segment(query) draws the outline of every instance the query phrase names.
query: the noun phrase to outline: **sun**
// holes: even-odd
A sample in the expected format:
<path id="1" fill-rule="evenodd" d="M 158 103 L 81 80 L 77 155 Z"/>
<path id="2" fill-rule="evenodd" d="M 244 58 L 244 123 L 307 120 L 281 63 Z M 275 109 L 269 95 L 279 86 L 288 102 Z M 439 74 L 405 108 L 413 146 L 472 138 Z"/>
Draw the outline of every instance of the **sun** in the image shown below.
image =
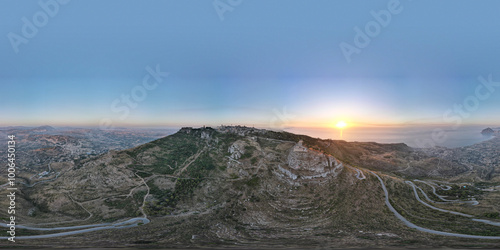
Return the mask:
<path id="1" fill-rule="evenodd" d="M 344 121 L 339 121 L 338 123 L 337 121 L 336 127 L 342 129 L 346 127 L 347 125 L 348 124 Z"/>

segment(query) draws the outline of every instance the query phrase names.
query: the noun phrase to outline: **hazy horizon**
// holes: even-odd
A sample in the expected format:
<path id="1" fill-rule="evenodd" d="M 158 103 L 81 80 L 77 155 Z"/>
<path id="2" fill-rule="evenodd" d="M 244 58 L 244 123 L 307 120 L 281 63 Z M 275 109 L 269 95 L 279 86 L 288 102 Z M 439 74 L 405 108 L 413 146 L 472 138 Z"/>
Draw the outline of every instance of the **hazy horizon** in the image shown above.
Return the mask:
<path id="1" fill-rule="evenodd" d="M 482 135 L 481 131 L 488 127 L 495 129 L 500 129 L 500 126 L 472 125 L 465 125 L 455 128 L 447 126 L 435 126 L 431 125 L 419 126 L 389 126 L 367 127 L 353 127 L 342 129 L 336 128 L 314 127 L 285 127 L 280 129 L 265 127 L 254 127 L 260 129 L 265 129 L 279 131 L 284 131 L 296 134 L 304 135 L 325 140 L 341 140 L 349 142 L 366 142 L 389 143 L 404 143 L 411 147 L 419 148 L 439 146 L 453 148 L 473 145 L 493 138 L 493 136 Z M 163 130 L 176 131 L 184 127 L 188 127 L 199 128 L 195 126 L 184 125 L 186 126 L 135 127 L 118 127 L 110 128 L 109 131 L 116 130 Z M 45 126 L 50 126 L 56 129 L 103 129 L 97 126 L 90 127 L 86 126 L 59 126 L 44 125 L 40 126 L 0 126 L 1 130 L 9 127 L 30 129 Z M 443 132 L 443 138 L 437 140 L 433 135 L 436 130 Z M 246 126 L 237 124 L 221 124 L 227 126 Z M 221 125 L 215 126 L 207 125 L 207 127 L 217 127 Z"/>

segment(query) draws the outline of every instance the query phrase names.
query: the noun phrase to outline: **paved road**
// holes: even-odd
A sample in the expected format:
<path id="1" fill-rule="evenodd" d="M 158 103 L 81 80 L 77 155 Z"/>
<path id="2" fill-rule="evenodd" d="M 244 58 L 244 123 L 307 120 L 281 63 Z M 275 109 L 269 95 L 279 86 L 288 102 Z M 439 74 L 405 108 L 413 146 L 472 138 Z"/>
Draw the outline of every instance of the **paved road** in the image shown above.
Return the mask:
<path id="1" fill-rule="evenodd" d="M 148 192 L 144 198 L 144 203 L 141 207 L 141 212 L 143 213 L 144 217 L 133 218 L 125 221 L 121 221 L 113 223 L 108 223 L 85 225 L 76 226 L 68 227 L 62 227 L 44 228 L 32 227 L 20 225 L 16 225 L 16 229 L 24 229 L 36 231 L 56 231 L 73 230 L 75 231 L 64 232 L 52 234 L 29 236 L 16 236 L 15 240 L 16 239 L 35 239 L 50 238 L 66 236 L 96 231 L 112 229 L 121 229 L 135 227 L 141 224 L 146 224 L 151 223 L 143 209 L 145 204 L 146 199 L 150 191 L 149 187 L 146 183 L 143 178 L 140 177 L 148 189 Z M 0 227 L 8 228 L 11 227 L 4 223 L 0 223 Z M 10 237 L 0 237 L 0 239 L 7 239 Z M 58 173 L 55 179 L 60 175 Z M 6 186 L 5 184 L 0 187 Z"/>
<path id="2" fill-rule="evenodd" d="M 349 165 L 345 165 L 349 168 L 355 171 L 356 171 L 356 173 L 355 177 L 360 180 L 362 180 L 366 179 L 366 177 L 363 172 L 359 169 L 351 166 Z"/>
<path id="3" fill-rule="evenodd" d="M 38 231 L 55 231 L 70 230 L 81 229 L 98 227 L 109 226 L 113 224 L 109 223 L 105 223 L 103 224 L 99 224 L 87 225 L 68 227 L 61 227 L 47 228 L 29 227 L 31 226 L 16 225 L 16 228 L 23 229 Z M 10 227 L 3 223 L 1 224 L 0 225 L 2 227 L 8 228 Z"/>
<path id="4" fill-rule="evenodd" d="M 437 194 L 436 191 L 435 187 L 429 182 L 423 181 L 416 179 L 418 180 L 413 180 L 416 182 L 420 182 L 425 184 L 431 187 L 433 191 L 433 194 L 443 201 L 444 201 L 443 203 L 439 202 L 435 202 L 429 199 L 425 193 L 425 195 L 427 200 L 434 203 L 439 203 L 443 204 L 448 203 L 469 203 L 473 205 L 479 205 L 479 202 L 475 200 L 471 201 L 452 200 L 448 200 Z M 446 189 L 442 188 L 444 190 L 449 190 L 452 188 L 449 186 L 448 185 Z"/>
<path id="5" fill-rule="evenodd" d="M 466 217 L 472 218 L 474 216 L 470 215 L 461 213 L 453 211 L 443 209 L 435 207 L 426 203 L 420 199 L 419 194 L 418 196 L 417 188 L 426 196 L 425 192 L 416 186 L 413 182 L 409 181 L 404 182 L 408 184 L 413 188 L 415 197 L 417 200 L 418 201 L 424 205 L 432 209 L 439 211 L 453 214 Z"/>
<path id="6" fill-rule="evenodd" d="M 423 190 L 418 187 L 413 183 L 410 181 L 406 181 L 406 183 L 413 187 L 415 196 L 418 201 L 424 205 L 432 209 L 453 214 L 471 218 L 475 217 L 474 216 L 457 212 L 438 208 L 428 204 L 421 200 L 416 189 L 419 189 L 424 196 L 428 199 L 428 198 Z M 471 219 L 474 221 L 483 223 L 495 226 L 500 226 L 500 222 L 495 222 L 483 219 Z"/>
<path id="7" fill-rule="evenodd" d="M 142 218 L 136 218 L 130 219 L 126 221 L 113 223 L 114 224 L 97 224 L 93 225 L 79 226 L 60 228 L 38 228 L 19 226 L 15 226 L 18 228 L 24 228 L 32 230 L 46 231 L 53 230 L 59 230 L 80 229 L 74 231 L 43 235 L 29 236 L 16 236 L 15 240 L 20 239 L 36 239 L 49 238 L 60 237 L 78 234 L 96 231 L 111 229 L 121 229 L 135 227 L 139 225 L 140 223 L 145 224 L 149 223 L 150 221 L 149 219 L 140 217 Z M 8 237 L 0 237 L 0 239 L 8 239 Z M 3 227 L 8 227 L 4 224 L 0 224 Z M 85 227 L 91 227 L 93 228 L 81 229 Z"/>
<path id="8" fill-rule="evenodd" d="M 457 237 L 464 238 L 483 239 L 500 240 L 500 236 L 485 236 L 471 235 L 452 233 L 439 231 L 425 228 L 416 225 L 410 222 L 400 214 L 397 211 L 390 203 L 389 199 L 389 195 L 386 187 L 383 181 L 375 172 L 369 171 L 371 173 L 378 178 L 381 184 L 385 194 L 385 203 L 392 213 L 393 212 L 396 217 L 400 220 L 407 226 L 423 232 L 439 235 Z"/>

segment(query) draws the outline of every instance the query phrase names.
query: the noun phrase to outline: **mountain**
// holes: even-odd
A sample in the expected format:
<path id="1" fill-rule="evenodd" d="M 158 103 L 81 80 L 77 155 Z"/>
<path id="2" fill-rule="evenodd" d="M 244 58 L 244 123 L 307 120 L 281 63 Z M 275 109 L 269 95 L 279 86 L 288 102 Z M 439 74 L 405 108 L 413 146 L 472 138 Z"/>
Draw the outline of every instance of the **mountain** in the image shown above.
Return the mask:
<path id="1" fill-rule="evenodd" d="M 58 176 L 42 183 L 25 185 L 19 198 L 19 221 L 29 221 L 32 226 L 64 227 L 117 222 L 136 217 L 146 218 L 150 222 L 121 229 L 105 230 L 59 238 L 24 240 L 23 246 L 53 245 L 69 247 L 85 246 L 102 247 L 232 247 L 257 248 L 284 247 L 311 248 L 392 246 L 433 247 L 438 246 L 465 247 L 470 245 L 493 248 L 500 247 L 498 240 L 472 239 L 434 235 L 409 227 L 393 211 L 416 225 L 438 231 L 479 236 L 500 236 L 498 227 L 442 210 L 455 209 L 479 219 L 499 220 L 496 193 L 480 191 L 494 184 L 483 181 L 480 187 L 472 183 L 465 190 L 455 183 L 435 184 L 451 176 L 456 177 L 469 172 L 468 168 L 443 159 L 443 166 L 437 169 L 434 165 L 440 158 L 402 144 L 356 143 L 317 139 L 302 135 L 244 127 L 222 127 L 216 128 L 184 128 L 172 135 L 127 150 L 111 151 L 96 157 L 52 164 L 52 168 L 59 172 Z M 464 198 L 460 203 L 434 204 L 442 209 L 438 211 L 420 203 L 415 197 L 417 186 L 431 198 L 438 201 L 438 194 L 449 199 Z M 466 197 L 481 199 L 478 206 L 471 206 Z M 25 229 L 24 234 L 39 235 L 45 232 Z M 414 177 L 424 177 L 427 184 L 414 181 Z M 431 186 L 440 188 L 437 194 L 431 190 Z M 403 165 L 412 162 L 412 167 Z"/>
<path id="2" fill-rule="evenodd" d="M 32 130 L 35 132 L 45 132 L 57 130 L 55 128 L 47 125 L 43 126 L 37 127 Z"/>
<path id="3" fill-rule="evenodd" d="M 486 135 L 491 135 L 495 134 L 495 131 L 494 130 L 490 128 L 485 128 L 487 129 L 482 130 L 481 134 Z"/>

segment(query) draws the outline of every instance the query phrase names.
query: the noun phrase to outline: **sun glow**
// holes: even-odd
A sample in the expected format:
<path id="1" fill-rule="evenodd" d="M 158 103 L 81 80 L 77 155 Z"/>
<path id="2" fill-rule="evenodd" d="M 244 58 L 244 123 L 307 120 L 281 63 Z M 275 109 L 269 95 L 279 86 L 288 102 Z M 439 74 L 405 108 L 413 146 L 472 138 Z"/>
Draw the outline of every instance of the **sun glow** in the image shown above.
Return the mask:
<path id="1" fill-rule="evenodd" d="M 335 126 L 338 128 L 342 129 L 346 127 L 347 125 L 348 124 L 344 121 L 339 121 Z"/>
<path id="2" fill-rule="evenodd" d="M 348 125 L 345 121 L 341 120 L 342 121 L 338 121 L 335 126 L 339 129 L 340 129 L 340 137 L 342 140 L 343 136 L 343 129 Z"/>

